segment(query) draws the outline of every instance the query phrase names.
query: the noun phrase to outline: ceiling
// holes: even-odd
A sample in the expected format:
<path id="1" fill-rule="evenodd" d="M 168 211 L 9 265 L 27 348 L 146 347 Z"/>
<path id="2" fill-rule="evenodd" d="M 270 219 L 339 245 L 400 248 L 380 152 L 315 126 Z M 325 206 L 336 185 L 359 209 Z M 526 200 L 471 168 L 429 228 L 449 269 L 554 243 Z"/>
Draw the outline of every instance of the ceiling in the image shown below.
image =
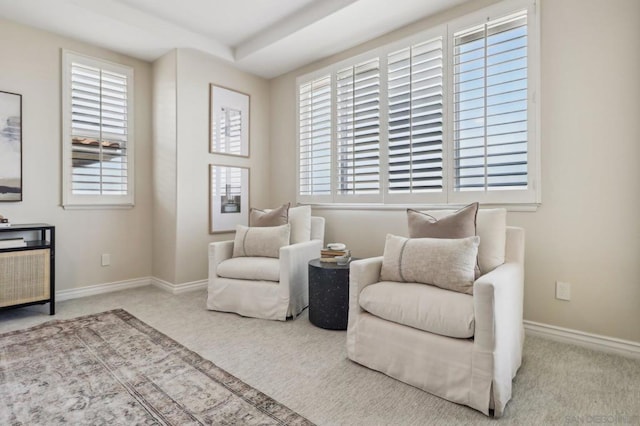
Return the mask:
<path id="1" fill-rule="evenodd" d="M 174 48 L 194 48 L 231 62 L 239 68 L 266 78 L 274 77 L 359 44 L 415 21 L 466 1 L 461 0 L 29 0 L 0 0 L 0 17 L 77 39 L 151 62 Z"/>

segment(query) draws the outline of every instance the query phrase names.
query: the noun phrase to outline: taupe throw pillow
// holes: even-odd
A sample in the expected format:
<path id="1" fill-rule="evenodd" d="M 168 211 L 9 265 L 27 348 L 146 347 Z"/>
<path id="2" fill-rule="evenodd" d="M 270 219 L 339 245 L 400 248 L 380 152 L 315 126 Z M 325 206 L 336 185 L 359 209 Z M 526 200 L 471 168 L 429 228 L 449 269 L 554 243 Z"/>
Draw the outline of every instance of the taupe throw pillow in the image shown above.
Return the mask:
<path id="1" fill-rule="evenodd" d="M 447 216 L 437 219 L 428 214 L 411 209 L 407 209 L 409 236 L 411 238 L 445 238 L 452 239 L 476 236 L 476 221 L 479 203 L 475 202 L 466 206 Z M 480 269 L 476 262 L 474 273 L 476 278 L 480 276 Z"/>
<path id="2" fill-rule="evenodd" d="M 468 294 L 473 294 L 473 285 L 475 278 L 474 270 L 476 262 L 479 240 L 477 236 L 455 239 L 433 238 L 418 238 L 410 239 L 389 234 L 386 239 L 381 274 L 381 281 L 408 282 L 430 284 L 442 288 Z"/>
<path id="3" fill-rule="evenodd" d="M 250 208 L 249 223 L 249 227 L 267 227 L 280 226 L 288 223 L 289 219 L 289 213 L 290 202 L 275 209 L 266 211 L 254 208 Z"/>
<path id="4" fill-rule="evenodd" d="M 409 236 L 411 238 L 464 238 L 476 235 L 476 218 L 479 205 L 477 202 L 464 207 L 452 214 L 438 220 L 429 214 L 410 209 L 407 209 Z"/>
<path id="5" fill-rule="evenodd" d="M 290 233 L 290 224 L 285 225 L 269 227 L 248 227 L 237 224 L 233 250 L 233 257 L 265 257 L 278 258 L 280 248 L 289 245 Z"/>

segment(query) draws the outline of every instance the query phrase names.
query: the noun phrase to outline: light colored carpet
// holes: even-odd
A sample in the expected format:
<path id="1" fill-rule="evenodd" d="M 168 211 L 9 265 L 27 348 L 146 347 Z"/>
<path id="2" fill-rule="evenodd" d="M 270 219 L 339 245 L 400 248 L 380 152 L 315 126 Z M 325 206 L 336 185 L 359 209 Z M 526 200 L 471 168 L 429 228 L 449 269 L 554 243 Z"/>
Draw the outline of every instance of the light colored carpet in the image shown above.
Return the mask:
<path id="1" fill-rule="evenodd" d="M 280 322 L 245 318 L 235 315 L 205 310 L 206 291 L 200 290 L 175 296 L 151 286 L 124 291 L 62 302 L 57 305 L 57 319 L 69 318 L 119 308 L 123 309 L 313 422 L 322 425 L 355 425 L 496 424 L 496 420 L 488 418 L 475 410 L 448 402 L 349 361 L 346 356 L 345 332 L 320 329 L 309 323 L 306 311 L 294 321 Z M 640 424 L 640 361 L 602 353 L 529 336 L 525 342 L 524 361 L 514 383 L 514 394 L 499 424 Z M 0 312 L 0 332 L 24 328 L 50 320 L 45 307 L 31 307 L 18 310 Z"/>

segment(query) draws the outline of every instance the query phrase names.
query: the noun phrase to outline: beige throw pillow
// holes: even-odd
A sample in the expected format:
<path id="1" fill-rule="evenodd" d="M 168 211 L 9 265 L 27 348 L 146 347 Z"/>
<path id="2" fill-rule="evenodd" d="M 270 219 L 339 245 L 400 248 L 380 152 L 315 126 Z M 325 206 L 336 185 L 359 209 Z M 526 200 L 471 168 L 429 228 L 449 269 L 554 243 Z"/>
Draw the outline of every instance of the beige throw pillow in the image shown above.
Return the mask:
<path id="1" fill-rule="evenodd" d="M 450 239 L 471 237 L 477 235 L 476 228 L 476 219 L 479 207 L 479 203 L 475 202 L 443 217 L 437 218 L 428 213 L 421 212 L 411 209 L 407 209 L 408 225 L 410 238 L 446 238 Z M 477 260 L 473 275 L 477 278 L 482 274 Z"/>
<path id="2" fill-rule="evenodd" d="M 233 251 L 233 257 L 242 257 L 246 256 L 253 257 L 265 257 L 278 258 L 280 248 L 289 245 L 290 233 L 290 224 L 270 227 L 248 227 L 241 225 L 237 225 Z"/>
<path id="3" fill-rule="evenodd" d="M 476 263 L 479 241 L 478 236 L 454 239 L 432 238 L 418 238 L 410 239 L 389 234 L 386 239 L 381 274 L 381 281 L 409 282 L 429 284 L 446 289 L 468 294 L 473 294 L 473 285 L 475 278 L 474 270 Z"/>
<path id="4" fill-rule="evenodd" d="M 505 262 L 506 232 L 506 209 L 501 208 L 495 209 L 479 209 L 476 218 L 476 233 L 480 238 L 481 243 L 478 250 L 478 261 L 481 273 L 486 274 Z M 426 212 L 437 220 L 456 212 L 444 210 Z"/>
<path id="5" fill-rule="evenodd" d="M 280 226 L 289 223 L 289 211 L 290 203 L 285 203 L 281 207 L 271 210 L 262 210 L 254 208 L 250 208 L 249 223 L 249 227 L 267 227 Z"/>

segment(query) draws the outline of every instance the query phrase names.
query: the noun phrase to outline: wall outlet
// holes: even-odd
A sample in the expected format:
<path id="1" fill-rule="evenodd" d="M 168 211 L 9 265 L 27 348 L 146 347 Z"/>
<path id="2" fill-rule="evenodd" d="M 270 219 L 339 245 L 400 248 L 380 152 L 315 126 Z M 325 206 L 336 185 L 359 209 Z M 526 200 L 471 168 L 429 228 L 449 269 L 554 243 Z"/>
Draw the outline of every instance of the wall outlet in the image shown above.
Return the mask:
<path id="1" fill-rule="evenodd" d="M 101 265 L 104 266 L 110 266 L 110 254 L 102 254 L 101 261 Z"/>
<path id="2" fill-rule="evenodd" d="M 564 300 L 569 301 L 571 298 L 571 287 L 570 283 L 566 282 L 557 281 L 556 284 L 556 298 L 560 300 Z"/>

